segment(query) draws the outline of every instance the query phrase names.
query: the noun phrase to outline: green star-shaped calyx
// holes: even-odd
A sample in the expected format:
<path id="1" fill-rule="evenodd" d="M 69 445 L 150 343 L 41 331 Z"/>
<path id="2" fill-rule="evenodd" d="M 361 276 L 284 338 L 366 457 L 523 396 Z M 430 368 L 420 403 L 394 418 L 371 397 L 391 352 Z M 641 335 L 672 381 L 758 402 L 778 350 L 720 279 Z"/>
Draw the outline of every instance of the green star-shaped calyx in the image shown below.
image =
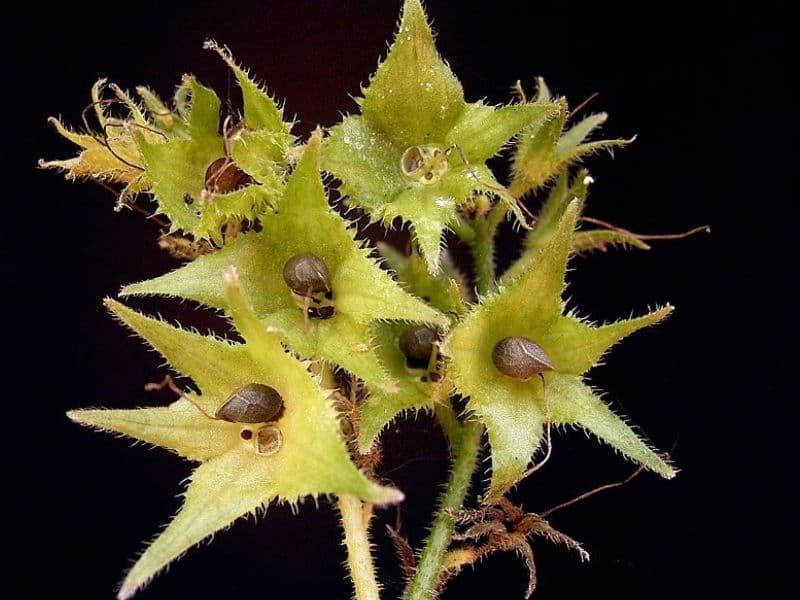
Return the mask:
<path id="1" fill-rule="evenodd" d="M 309 141 L 302 158 L 288 181 L 277 212 L 261 217 L 261 231 L 238 235 L 217 252 L 200 258 L 178 270 L 155 279 L 125 287 L 122 294 L 155 294 L 188 298 L 216 308 L 229 310 L 221 275 L 231 264 L 237 268 L 245 293 L 262 323 L 284 331 L 286 345 L 303 357 L 326 360 L 351 372 L 372 386 L 388 391 L 396 390 L 396 381 L 381 365 L 375 354 L 371 328 L 373 321 L 399 321 L 435 323 L 445 328 L 447 320 L 442 314 L 400 288 L 354 239 L 346 221 L 333 211 L 328 204 L 319 171 L 321 135 L 318 131 Z M 309 252 L 323 261 L 328 271 L 333 315 L 326 319 L 304 318 L 302 305 L 284 281 L 284 267 L 290 258 Z"/>
<path id="2" fill-rule="evenodd" d="M 371 219 L 389 225 L 397 219 L 410 224 L 415 239 L 432 273 L 438 272 L 442 233 L 455 220 L 457 208 L 468 200 L 475 190 L 496 195 L 522 219 L 514 199 L 497 181 L 485 163 L 523 129 L 548 117 L 555 108 L 551 103 L 523 103 L 494 108 L 481 102 L 467 103 L 460 83 L 436 50 L 433 35 L 419 0 L 406 0 L 398 32 L 387 57 L 379 67 L 360 101 L 362 111 L 360 116 L 349 116 L 332 129 L 324 149 L 323 167 L 341 181 L 341 191 L 370 214 Z"/>
<path id="3" fill-rule="evenodd" d="M 200 239 L 210 239 L 221 245 L 224 240 L 223 231 L 226 226 L 237 226 L 243 222 L 253 221 L 270 210 L 282 191 L 285 165 L 284 155 L 294 139 L 290 132 L 291 124 L 284 122 L 282 109 L 233 59 L 228 51 L 210 40 L 205 47 L 217 51 L 233 71 L 242 93 L 243 103 L 243 119 L 238 123 L 231 114 L 220 124 L 221 102 L 213 91 L 203 86 L 194 77 L 187 77 L 176 93 L 176 111 L 159 112 L 156 123 L 172 132 L 172 138 L 166 143 L 152 144 L 139 136 L 139 146 L 160 212 L 169 216 L 172 231 L 180 229 Z M 163 104 L 147 89 L 139 91 L 152 111 L 163 110 Z"/>
<path id="4" fill-rule="evenodd" d="M 238 518 L 267 506 L 273 500 L 295 503 L 302 498 L 322 494 L 351 494 L 379 504 L 398 502 L 403 498 L 399 491 L 370 482 L 351 462 L 340 435 L 336 412 L 327 393 L 309 373 L 306 364 L 292 357 L 282 347 L 279 335 L 266 329 L 251 311 L 241 291 L 235 271 L 228 270 L 223 283 L 233 319 L 246 344 L 237 344 L 179 329 L 136 312 L 110 299 L 106 303 L 111 311 L 165 357 L 176 371 L 192 379 L 200 393 L 188 392 L 170 406 L 128 410 L 75 410 L 68 415 L 81 424 L 119 433 L 172 450 L 188 459 L 201 462 L 190 478 L 181 510 L 163 532 L 150 544 L 127 575 L 119 591 L 119 599 L 129 598 L 169 563 L 213 533 L 230 525 Z M 280 394 L 284 406 L 276 421 L 267 425 L 229 422 L 212 417 L 234 391 L 252 382 L 270 386 Z M 258 444 L 261 427 L 277 427 L 280 433 L 278 450 L 269 455 L 259 451 Z"/>
<path id="5" fill-rule="evenodd" d="M 529 270 L 488 296 L 454 328 L 444 342 L 441 352 L 450 358 L 447 372 L 457 392 L 469 397 L 468 410 L 486 425 L 492 452 L 492 478 L 488 498 L 496 500 L 523 475 L 534 453 L 540 445 L 545 423 L 579 426 L 593 433 L 629 458 L 666 477 L 674 476 L 673 468 L 641 440 L 582 380 L 582 376 L 595 365 L 611 346 L 632 332 L 658 322 L 673 310 L 669 305 L 644 316 L 595 327 L 565 312 L 561 297 L 565 286 L 565 274 L 580 202 L 574 200 L 566 208 L 544 249 Z M 498 341 L 520 335 L 538 345 L 545 353 L 554 368 L 526 381 L 503 374 L 493 363 L 493 352 Z"/>

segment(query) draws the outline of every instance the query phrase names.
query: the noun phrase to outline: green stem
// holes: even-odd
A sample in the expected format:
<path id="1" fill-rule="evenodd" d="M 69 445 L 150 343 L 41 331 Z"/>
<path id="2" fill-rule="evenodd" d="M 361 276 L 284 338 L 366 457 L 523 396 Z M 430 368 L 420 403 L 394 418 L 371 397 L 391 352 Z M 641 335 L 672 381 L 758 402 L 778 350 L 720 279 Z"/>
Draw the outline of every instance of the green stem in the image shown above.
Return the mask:
<path id="1" fill-rule="evenodd" d="M 443 565 L 443 561 L 453 533 L 455 524 L 449 512 L 458 510 L 462 508 L 476 465 L 483 429 L 482 424 L 477 422 L 467 422 L 463 427 L 458 442 L 452 446 L 454 460 L 448 483 L 440 503 L 439 509 L 426 542 L 413 579 L 405 595 L 405 600 L 429 600 L 435 591 Z"/>
<path id="2" fill-rule="evenodd" d="M 361 501 L 355 496 L 344 494 L 339 496 L 338 503 L 345 535 L 345 544 L 347 548 L 347 561 L 354 587 L 356 600 L 379 600 L 379 591 L 372 559 L 368 534 L 368 526 L 369 516 L 365 511 Z"/>

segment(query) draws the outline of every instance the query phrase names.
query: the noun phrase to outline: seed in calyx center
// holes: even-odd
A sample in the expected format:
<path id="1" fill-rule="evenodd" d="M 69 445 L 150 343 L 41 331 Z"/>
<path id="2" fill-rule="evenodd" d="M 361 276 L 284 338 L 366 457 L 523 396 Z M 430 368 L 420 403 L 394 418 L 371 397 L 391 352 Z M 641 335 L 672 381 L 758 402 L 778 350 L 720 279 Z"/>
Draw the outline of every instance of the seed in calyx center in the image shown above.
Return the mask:
<path id="1" fill-rule="evenodd" d="M 236 423 L 264 423 L 276 420 L 283 408 L 283 400 L 278 391 L 267 385 L 256 383 L 250 383 L 233 392 L 215 414 L 215 418 Z"/>
<path id="2" fill-rule="evenodd" d="M 301 253 L 292 257 L 284 264 L 283 277 L 286 284 L 293 292 L 301 296 L 323 294 L 330 291 L 329 274 L 328 268 L 322 259 L 311 253 Z"/>
<path id="3" fill-rule="evenodd" d="M 496 368 L 505 375 L 520 380 L 527 380 L 536 375 L 555 368 L 545 351 L 537 344 L 526 337 L 518 336 L 503 338 L 494 347 L 492 353 L 492 361 Z"/>
<path id="4" fill-rule="evenodd" d="M 415 326 L 405 331 L 399 339 L 399 346 L 404 355 L 413 363 L 422 363 L 422 367 L 427 365 L 433 352 L 434 345 L 437 341 L 437 335 L 436 331 L 428 327 L 422 326 Z"/>
<path id="5" fill-rule="evenodd" d="M 242 170 L 228 157 L 223 157 L 216 160 L 209 165 L 205 174 L 205 189 L 209 192 L 217 194 L 224 194 L 232 192 L 248 184 L 252 183 L 252 178 Z"/>

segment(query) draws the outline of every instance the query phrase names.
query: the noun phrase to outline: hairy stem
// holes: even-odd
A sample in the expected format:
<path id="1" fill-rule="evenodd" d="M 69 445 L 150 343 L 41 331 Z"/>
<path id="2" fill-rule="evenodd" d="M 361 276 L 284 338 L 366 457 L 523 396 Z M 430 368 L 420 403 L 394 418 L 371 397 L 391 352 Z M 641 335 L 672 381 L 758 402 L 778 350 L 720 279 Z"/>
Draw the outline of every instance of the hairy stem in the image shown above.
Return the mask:
<path id="1" fill-rule="evenodd" d="M 484 295 L 494 290 L 496 284 L 495 277 L 494 248 L 494 238 L 499 225 L 505 217 L 508 210 L 505 204 L 498 203 L 486 214 L 468 222 L 459 219 L 452 227 L 457 236 L 470 247 L 474 258 L 475 265 L 476 287 L 479 294 Z"/>
<path id="2" fill-rule="evenodd" d="M 452 447 L 454 459 L 448 483 L 440 502 L 439 509 L 421 555 L 414 578 L 411 582 L 405 596 L 406 600 L 429 600 L 435 591 L 442 569 L 442 564 L 454 530 L 454 521 L 450 513 L 462 508 L 476 465 L 483 429 L 482 423 L 468 421 L 463 427 L 458 440 Z"/>
<path id="3" fill-rule="evenodd" d="M 354 587 L 356 600 L 379 600 L 379 591 L 372 559 L 368 531 L 368 524 L 370 517 L 370 512 L 357 497 L 345 494 L 339 496 L 338 501 L 345 537 L 345 544 L 347 548 L 347 562 Z"/>

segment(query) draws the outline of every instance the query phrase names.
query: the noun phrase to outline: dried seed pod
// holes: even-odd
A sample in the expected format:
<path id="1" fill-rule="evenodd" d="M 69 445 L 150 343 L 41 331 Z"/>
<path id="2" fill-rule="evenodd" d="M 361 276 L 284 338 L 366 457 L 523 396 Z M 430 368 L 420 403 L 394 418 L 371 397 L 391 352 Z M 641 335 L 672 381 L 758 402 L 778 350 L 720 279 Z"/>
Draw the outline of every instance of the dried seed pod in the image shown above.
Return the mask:
<path id="1" fill-rule="evenodd" d="M 421 362 L 426 366 L 430 359 L 434 345 L 437 341 L 437 334 L 435 330 L 425 326 L 415 326 L 405 331 L 399 339 L 399 346 L 404 355 L 412 361 Z"/>
<path id="2" fill-rule="evenodd" d="M 285 263 L 283 275 L 286 285 L 295 293 L 302 296 L 324 293 L 330 291 L 329 276 L 328 268 L 322 259 L 311 253 L 301 253 L 292 257 Z"/>
<path id="3" fill-rule="evenodd" d="M 221 407 L 216 411 L 215 418 L 231 422 L 242 423 L 265 423 L 273 420 L 279 415 L 283 408 L 283 401 L 281 395 L 273 388 L 263 384 L 253 383 L 244 386 L 233 392 Z"/>
<path id="4" fill-rule="evenodd" d="M 495 345 L 492 352 L 492 360 L 496 368 L 502 373 L 510 377 L 522 380 L 527 380 L 538 374 L 554 369 L 554 366 L 546 353 L 539 345 L 527 338 L 520 336 L 506 337 Z"/>
<path id="5" fill-rule="evenodd" d="M 263 456 L 270 456 L 275 454 L 281 449 L 283 441 L 283 436 L 281 431 L 277 426 L 270 424 L 259 429 L 256 435 L 255 448 L 256 453 Z"/>
<path id="6" fill-rule="evenodd" d="M 205 175 L 205 187 L 208 192 L 219 194 L 223 194 L 232 192 L 252 182 L 252 178 L 238 167 L 234 163 L 229 157 L 222 157 L 211 163 L 207 169 Z"/>

